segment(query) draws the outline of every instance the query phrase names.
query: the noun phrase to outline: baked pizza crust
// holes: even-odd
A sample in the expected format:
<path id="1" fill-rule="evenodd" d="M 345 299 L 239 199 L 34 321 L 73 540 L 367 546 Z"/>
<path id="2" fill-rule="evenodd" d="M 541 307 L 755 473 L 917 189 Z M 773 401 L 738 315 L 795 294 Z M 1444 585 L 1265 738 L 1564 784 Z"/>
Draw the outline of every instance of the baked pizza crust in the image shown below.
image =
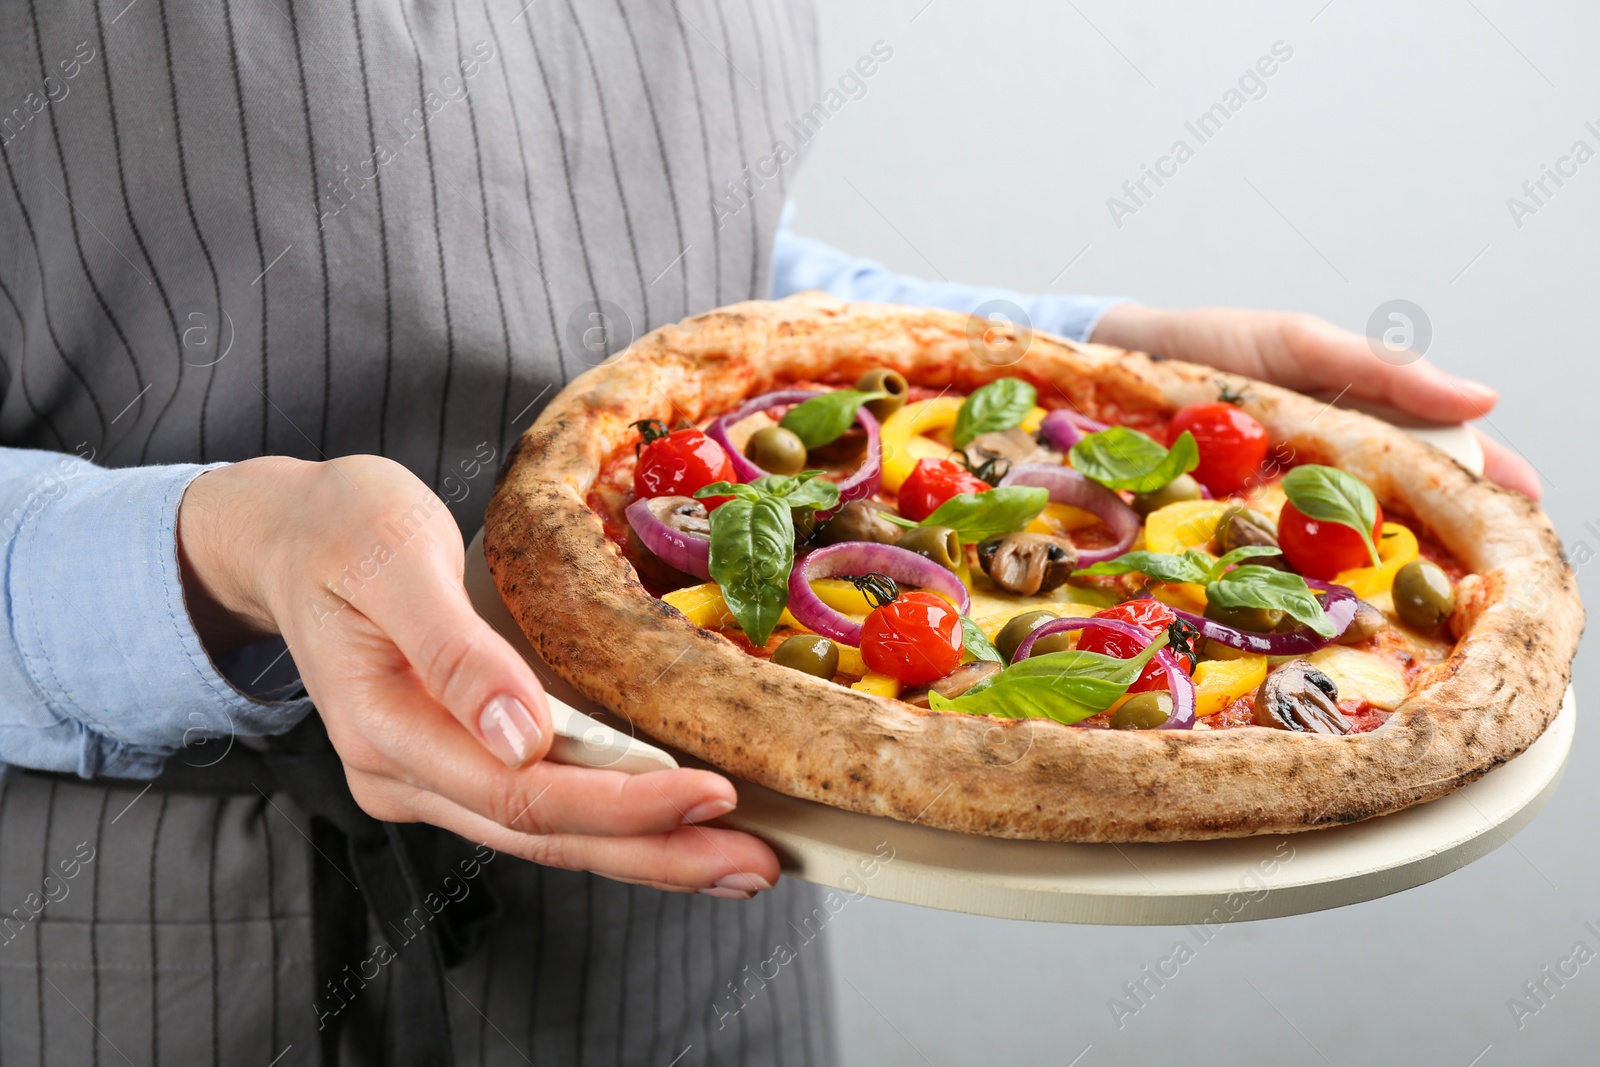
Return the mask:
<path id="1" fill-rule="evenodd" d="M 1219 374 L 1209 368 L 1033 333 L 987 348 L 969 341 L 970 316 L 946 311 L 840 301 L 812 292 L 781 301 L 741 303 L 656 330 L 568 385 L 523 436 L 500 473 L 486 516 L 485 552 L 495 583 L 534 647 L 559 674 L 651 737 L 776 791 L 853 810 L 969 833 L 1051 841 L 1123 842 L 1203 839 L 1301 831 L 1383 815 L 1446 794 L 1526 750 L 1558 712 L 1584 619 L 1572 570 L 1546 514 L 1528 499 L 1484 481 L 1438 450 L 1378 420 L 1248 379 L 1247 410 L 1303 461 L 1332 463 L 1363 478 L 1382 501 L 1414 516 L 1479 579 L 1467 579 L 1454 623 L 1462 638 L 1447 662 L 1424 672 L 1388 722 L 1372 732 L 1336 738 L 1262 729 L 1134 732 L 1077 729 L 1044 720 L 1006 720 L 921 709 L 777 667 L 696 626 L 646 591 L 585 501 L 605 461 L 636 434 L 629 424 L 644 418 L 699 421 L 797 379 L 851 381 L 871 366 L 893 367 L 915 384 L 970 390 L 1003 375 L 1032 380 L 1048 406 L 1057 390 L 1081 410 L 1168 413 L 1185 404 L 1217 398 Z"/>

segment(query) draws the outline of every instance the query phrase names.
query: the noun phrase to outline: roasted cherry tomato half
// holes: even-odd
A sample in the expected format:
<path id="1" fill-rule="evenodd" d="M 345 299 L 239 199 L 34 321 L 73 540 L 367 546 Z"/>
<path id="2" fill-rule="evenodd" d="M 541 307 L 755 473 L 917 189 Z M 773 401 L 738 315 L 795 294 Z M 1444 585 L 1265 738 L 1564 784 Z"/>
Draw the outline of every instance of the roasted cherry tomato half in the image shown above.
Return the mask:
<path id="1" fill-rule="evenodd" d="M 1308 577 L 1331 581 L 1341 571 L 1372 566 L 1371 557 L 1359 533 L 1348 526 L 1311 519 L 1298 510 L 1292 503 L 1285 503 L 1279 516 L 1279 543 L 1285 559 L 1297 572 Z M 1376 522 L 1372 531 L 1373 543 L 1378 543 L 1384 521 L 1382 510 L 1378 506 Z"/>
<path id="2" fill-rule="evenodd" d="M 1177 617 L 1168 606 L 1154 599 L 1147 598 L 1127 601 L 1095 613 L 1093 617 L 1130 623 L 1144 630 L 1153 638 L 1159 636 Z M 1077 645 L 1078 650 L 1093 652 L 1121 659 L 1131 659 L 1142 650 L 1131 637 L 1102 630 L 1082 630 Z M 1126 692 L 1133 693 L 1167 689 L 1169 685 L 1164 669 L 1152 659 Z M 1178 653 L 1177 660 L 1192 675 L 1193 665 L 1188 657 Z"/>
<path id="3" fill-rule="evenodd" d="M 865 665 L 873 672 L 893 677 L 906 686 L 925 685 L 941 678 L 955 670 L 961 664 L 963 640 L 959 614 L 951 603 L 934 594 L 921 592 L 901 593 L 895 600 L 873 610 L 864 621 L 860 650 Z"/>
<path id="4" fill-rule="evenodd" d="M 953 496 L 964 493 L 977 493 L 989 490 L 993 487 L 953 461 L 930 458 L 923 458 L 916 466 L 901 486 L 898 496 L 898 510 L 903 517 L 920 522 Z"/>
<path id="5" fill-rule="evenodd" d="M 737 481 L 737 474 L 731 461 L 721 446 L 698 429 L 686 428 L 668 432 L 663 424 L 656 420 L 646 420 L 637 424 L 643 437 L 634 474 L 634 490 L 638 497 L 675 496 L 692 496 L 702 487 L 720 481 Z M 732 497 L 713 497 L 705 501 L 708 508 L 715 508 Z"/>
<path id="6" fill-rule="evenodd" d="M 1175 413 L 1170 424 L 1170 437 L 1175 440 L 1184 430 L 1192 433 L 1198 446 L 1199 465 L 1191 474 L 1218 496 L 1235 492 L 1247 485 L 1256 475 L 1269 447 L 1267 433 L 1260 422 L 1234 405 L 1222 401 L 1189 405 Z"/>

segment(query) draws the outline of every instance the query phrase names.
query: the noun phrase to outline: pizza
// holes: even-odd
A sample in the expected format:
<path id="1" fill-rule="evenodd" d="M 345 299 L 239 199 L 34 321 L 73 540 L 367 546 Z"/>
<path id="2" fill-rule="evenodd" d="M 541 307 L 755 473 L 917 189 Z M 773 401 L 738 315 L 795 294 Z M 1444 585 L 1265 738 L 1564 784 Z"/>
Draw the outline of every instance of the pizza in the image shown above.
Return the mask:
<path id="1" fill-rule="evenodd" d="M 1434 448 L 1380 421 L 1267 384 L 1156 356 L 1072 342 L 951 312 L 803 296 L 730 306 L 655 331 L 569 384 L 522 437 L 500 473 L 485 519 L 485 557 L 500 593 L 532 645 L 555 671 L 645 735 L 746 780 L 797 797 L 958 832 L 1050 841 L 1168 841 L 1304 831 L 1379 816 L 1444 795 L 1524 751 L 1558 713 L 1584 618 L 1573 574 L 1547 516 L 1527 498 L 1492 485 Z"/>

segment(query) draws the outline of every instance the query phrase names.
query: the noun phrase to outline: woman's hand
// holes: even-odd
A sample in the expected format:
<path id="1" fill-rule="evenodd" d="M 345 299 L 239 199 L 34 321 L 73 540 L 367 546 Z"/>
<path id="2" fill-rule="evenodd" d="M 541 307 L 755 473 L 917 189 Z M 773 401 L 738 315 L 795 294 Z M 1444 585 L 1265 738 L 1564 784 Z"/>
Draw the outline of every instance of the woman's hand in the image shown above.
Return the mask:
<path id="1" fill-rule="evenodd" d="M 190 484 L 179 510 L 178 539 L 187 597 L 202 638 L 214 651 L 270 634 L 282 634 L 345 768 L 352 795 L 364 810 L 382 821 L 425 821 L 535 862 L 671 889 L 745 898 L 777 881 L 779 864 L 769 846 L 744 833 L 694 825 L 727 813 L 737 802 L 732 784 L 711 772 L 683 769 L 637 775 L 543 762 L 552 734 L 543 690 L 528 664 L 473 610 L 463 586 L 464 548 L 458 527 L 440 499 L 401 465 L 374 456 L 352 456 L 318 464 L 271 456 L 205 472 Z"/>
<path id="2" fill-rule="evenodd" d="M 1090 339 L 1098 343 L 1146 351 L 1264 380 L 1303 392 L 1337 392 L 1347 389 L 1354 397 L 1391 406 L 1419 418 L 1440 423 L 1464 422 L 1489 413 L 1499 397 L 1493 389 L 1474 381 L 1452 377 L 1423 358 L 1399 367 L 1378 358 L 1365 338 L 1311 315 L 1226 308 L 1175 310 L 1120 305 L 1105 312 Z M 1477 430 L 1485 454 L 1485 477 L 1539 500 L 1540 480 L 1528 461 Z"/>

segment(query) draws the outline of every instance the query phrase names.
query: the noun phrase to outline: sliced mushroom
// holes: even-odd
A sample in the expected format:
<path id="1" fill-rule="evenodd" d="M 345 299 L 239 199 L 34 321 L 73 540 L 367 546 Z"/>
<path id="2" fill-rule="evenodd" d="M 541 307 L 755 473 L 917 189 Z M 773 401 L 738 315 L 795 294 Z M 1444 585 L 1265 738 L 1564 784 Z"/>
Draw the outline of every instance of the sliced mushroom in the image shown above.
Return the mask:
<path id="1" fill-rule="evenodd" d="M 673 529 L 696 536 L 709 536 L 709 522 L 707 510 L 703 502 L 686 496 L 663 496 L 649 499 L 649 508 L 658 519 Z M 701 580 L 673 568 L 647 548 L 630 525 L 628 529 L 628 555 L 641 577 L 647 582 L 664 590 L 679 588 Z"/>
<path id="2" fill-rule="evenodd" d="M 1290 661 L 1272 672 L 1257 692 L 1254 704 L 1254 718 L 1256 725 L 1292 731 L 1336 735 L 1348 734 L 1350 726 L 1337 707 L 1338 693 L 1336 684 L 1308 661 L 1299 659 Z"/>
<path id="3" fill-rule="evenodd" d="M 1388 626 L 1388 619 L 1382 611 L 1365 600 L 1358 600 L 1356 613 L 1347 627 L 1338 639 L 1338 643 L 1348 645 L 1357 644 L 1371 637 Z"/>
<path id="4" fill-rule="evenodd" d="M 1000 663 L 988 660 L 976 660 L 960 666 L 953 672 L 929 684 L 905 690 L 898 696 L 900 700 L 925 709 L 930 707 L 929 692 L 936 692 L 947 698 L 953 698 L 961 695 L 985 679 L 1000 671 L 1003 667 Z"/>
<path id="5" fill-rule="evenodd" d="M 965 448 L 971 467 L 975 469 L 992 460 L 1000 460 L 1011 466 L 1028 463 L 1061 463 L 1062 455 L 1044 446 L 1032 435 L 1017 426 L 1008 430 L 981 434 L 974 438 Z"/>
<path id="6" fill-rule="evenodd" d="M 817 531 L 816 540 L 824 545 L 850 541 L 864 541 L 885 544 L 894 544 L 904 530 L 883 517 L 884 507 L 875 503 L 857 499 L 846 504 L 838 510 L 830 520 Z"/>
<path id="7" fill-rule="evenodd" d="M 1000 587 L 1010 592 L 1028 596 L 1053 590 L 1065 582 L 1077 565 L 1077 551 L 1071 543 L 1061 538 L 1029 532 L 1017 532 L 985 540 L 978 548 L 978 558 L 983 571 Z"/>
<path id="8" fill-rule="evenodd" d="M 671 528 L 683 533 L 701 536 L 709 536 L 709 520 L 707 508 L 703 502 L 687 496 L 663 496 L 649 499 L 648 507 L 655 517 Z"/>

